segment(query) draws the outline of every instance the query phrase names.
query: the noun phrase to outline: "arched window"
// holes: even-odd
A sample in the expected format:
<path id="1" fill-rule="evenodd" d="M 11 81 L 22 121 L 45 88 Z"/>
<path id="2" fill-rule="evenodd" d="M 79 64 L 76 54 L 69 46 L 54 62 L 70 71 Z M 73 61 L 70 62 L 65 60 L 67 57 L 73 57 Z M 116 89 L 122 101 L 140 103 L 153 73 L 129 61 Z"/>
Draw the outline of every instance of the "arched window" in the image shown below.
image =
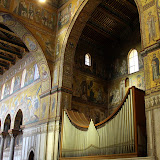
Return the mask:
<path id="1" fill-rule="evenodd" d="M 4 94 L 5 84 L 4 84 L 2 88 L 1 100 L 2 99 L 3 99 Z"/>
<path id="2" fill-rule="evenodd" d="M 25 80 L 26 74 L 26 69 L 24 69 L 22 74 L 21 87 L 21 88 L 24 87 Z"/>
<path id="3" fill-rule="evenodd" d="M 129 72 L 130 74 L 135 72 L 139 71 L 138 55 L 138 54 L 137 50 L 133 49 L 133 51 L 132 49 L 128 56 L 128 62 L 129 60 L 128 66 Z"/>
<path id="4" fill-rule="evenodd" d="M 91 66 L 91 57 L 89 53 L 88 52 L 85 56 L 85 65 L 90 66 Z"/>
<path id="5" fill-rule="evenodd" d="M 12 95 L 14 86 L 15 81 L 15 77 L 13 77 L 11 83 L 10 95 L 11 93 Z"/>
<path id="6" fill-rule="evenodd" d="M 125 80 L 125 87 L 129 87 L 129 79 L 128 76 Z"/>

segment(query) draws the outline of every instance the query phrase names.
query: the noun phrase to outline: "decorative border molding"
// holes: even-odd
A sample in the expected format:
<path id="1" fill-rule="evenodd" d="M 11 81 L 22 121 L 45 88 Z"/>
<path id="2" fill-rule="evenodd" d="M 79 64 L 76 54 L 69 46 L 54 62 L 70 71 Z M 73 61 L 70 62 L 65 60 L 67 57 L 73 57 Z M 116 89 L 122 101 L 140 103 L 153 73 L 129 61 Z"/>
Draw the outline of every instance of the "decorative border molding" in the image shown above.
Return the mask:
<path id="1" fill-rule="evenodd" d="M 143 11 L 145 11 L 155 5 L 155 0 L 152 0 L 152 1 L 148 3 L 143 6 Z"/>
<path id="2" fill-rule="evenodd" d="M 42 134 L 43 133 L 54 132 L 58 130 L 59 130 L 60 125 L 57 124 L 59 124 L 60 118 L 59 120 L 55 120 L 51 122 L 43 124 L 40 125 L 27 128 L 26 127 L 23 131 L 23 137 L 28 137 L 32 135 Z M 56 123 L 57 121 L 58 123 Z"/>
<path id="3" fill-rule="evenodd" d="M 38 96 L 41 98 L 41 99 L 51 94 L 51 91 L 49 90 L 48 91 L 41 93 L 42 94 Z"/>
<path id="4" fill-rule="evenodd" d="M 155 94 L 145 96 L 145 102 L 146 112 L 157 108 L 160 108 L 160 92 L 158 92 L 154 93 Z"/>
<path id="5" fill-rule="evenodd" d="M 160 39 L 158 40 L 156 40 L 158 41 L 154 44 L 146 48 L 142 51 L 140 53 L 143 57 L 147 56 L 149 53 L 154 51 L 160 48 Z"/>
<path id="6" fill-rule="evenodd" d="M 63 92 L 71 94 L 73 93 L 72 89 L 64 87 L 59 87 L 57 86 L 53 88 L 52 87 L 51 94 L 53 94 L 57 92 Z"/>
<path id="7" fill-rule="evenodd" d="M 51 89 L 53 90 L 48 90 L 48 91 L 43 93 L 39 96 L 41 99 L 49 95 L 59 92 L 63 92 L 71 94 L 73 93 L 72 89 L 69 89 L 69 88 L 55 86 L 55 87 Z"/>

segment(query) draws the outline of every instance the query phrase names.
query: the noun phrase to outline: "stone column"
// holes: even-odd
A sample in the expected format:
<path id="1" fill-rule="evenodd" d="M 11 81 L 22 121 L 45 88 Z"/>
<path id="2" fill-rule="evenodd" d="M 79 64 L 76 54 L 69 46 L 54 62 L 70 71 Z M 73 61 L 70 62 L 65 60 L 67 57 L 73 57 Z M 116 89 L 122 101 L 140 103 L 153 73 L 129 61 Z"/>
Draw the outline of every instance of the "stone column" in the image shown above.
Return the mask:
<path id="1" fill-rule="evenodd" d="M 54 151 L 54 160 L 57 160 L 58 158 L 58 145 L 59 141 L 58 143 L 59 137 L 59 120 L 57 120 L 55 124 L 55 138 L 54 142 L 55 140 Z"/>
<path id="2" fill-rule="evenodd" d="M 14 156 L 14 151 L 15 141 L 15 137 L 18 135 L 19 131 L 18 130 L 14 130 L 12 129 L 7 132 L 9 133 L 11 137 L 10 150 L 9 156 L 9 160 L 13 160 Z"/>
<path id="3" fill-rule="evenodd" d="M 6 134 L 5 132 L 1 132 L 0 134 L 1 138 L 0 151 L 0 160 L 4 159 L 3 158 L 3 154 L 4 142 Z"/>

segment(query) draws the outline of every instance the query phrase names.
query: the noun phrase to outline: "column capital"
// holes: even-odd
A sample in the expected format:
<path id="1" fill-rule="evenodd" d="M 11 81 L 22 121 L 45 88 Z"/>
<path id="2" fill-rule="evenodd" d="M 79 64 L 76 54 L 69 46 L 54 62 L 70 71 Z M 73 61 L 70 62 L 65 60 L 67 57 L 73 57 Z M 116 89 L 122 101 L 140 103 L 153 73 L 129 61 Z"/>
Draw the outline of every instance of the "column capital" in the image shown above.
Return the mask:
<path id="1" fill-rule="evenodd" d="M 21 125 L 20 128 L 22 131 L 25 127 L 25 125 Z"/>
<path id="2" fill-rule="evenodd" d="M 3 137 L 7 137 L 5 136 L 9 133 L 2 131 L 0 131 L 0 136 Z"/>
<path id="3" fill-rule="evenodd" d="M 9 130 L 8 131 L 8 132 L 10 136 L 15 138 L 21 131 L 15 129 L 11 129 Z"/>

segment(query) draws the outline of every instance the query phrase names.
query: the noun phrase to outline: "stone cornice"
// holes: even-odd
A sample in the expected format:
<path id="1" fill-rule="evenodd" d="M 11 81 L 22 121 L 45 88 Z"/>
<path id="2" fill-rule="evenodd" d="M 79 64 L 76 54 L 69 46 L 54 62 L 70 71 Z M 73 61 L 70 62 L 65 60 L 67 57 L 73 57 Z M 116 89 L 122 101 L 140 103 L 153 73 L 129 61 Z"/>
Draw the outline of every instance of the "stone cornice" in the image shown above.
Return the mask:
<path id="1" fill-rule="evenodd" d="M 41 98 L 43 98 L 51 94 L 51 91 L 49 90 L 48 91 L 41 93 L 42 94 L 38 96 Z"/>
<path id="2" fill-rule="evenodd" d="M 145 105 L 146 111 L 153 110 L 151 109 L 159 108 L 160 106 L 160 93 L 159 95 L 160 92 L 155 92 L 157 93 L 153 93 L 149 95 L 146 95 L 145 98 Z"/>
<path id="3" fill-rule="evenodd" d="M 5 132 L 0 131 L 0 136 L 4 137 L 9 133 Z"/>
<path id="4" fill-rule="evenodd" d="M 8 131 L 9 135 L 15 137 L 21 132 L 23 131 L 15 129 L 11 129 L 9 130 Z"/>
<path id="5" fill-rule="evenodd" d="M 67 93 L 72 94 L 73 90 L 72 92 L 72 89 L 64 87 L 54 87 L 56 88 L 52 88 L 51 93 L 52 94 L 56 92 L 63 92 Z"/>
<path id="6" fill-rule="evenodd" d="M 144 57 L 148 55 L 149 53 L 154 51 L 160 48 L 160 39 L 156 41 L 156 43 L 146 48 L 139 53 Z"/>
<path id="7" fill-rule="evenodd" d="M 56 86 L 54 87 L 50 90 L 46 91 L 48 92 L 41 93 L 41 95 L 39 96 L 41 99 L 49 95 L 59 92 L 63 92 L 71 94 L 73 93 L 72 89 L 64 87 L 60 87 Z"/>

